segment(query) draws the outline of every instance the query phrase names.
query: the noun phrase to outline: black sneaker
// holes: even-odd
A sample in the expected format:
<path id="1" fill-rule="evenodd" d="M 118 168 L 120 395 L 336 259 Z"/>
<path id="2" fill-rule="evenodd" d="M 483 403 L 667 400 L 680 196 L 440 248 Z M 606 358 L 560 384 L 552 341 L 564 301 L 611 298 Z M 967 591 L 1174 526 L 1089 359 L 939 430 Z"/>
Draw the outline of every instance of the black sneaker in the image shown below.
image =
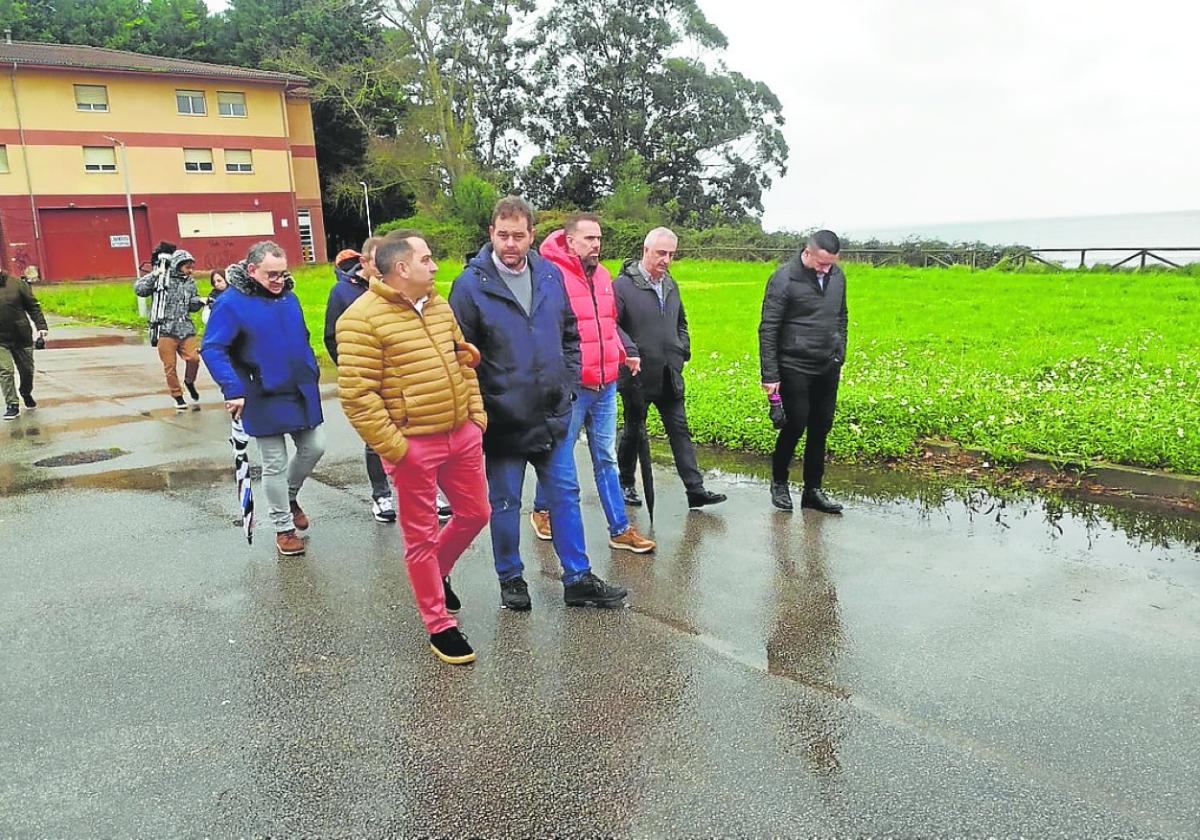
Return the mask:
<path id="1" fill-rule="evenodd" d="M 193 401 L 199 404 L 200 398 L 199 393 L 195 386 L 195 382 L 185 382 L 184 385 Z"/>
<path id="2" fill-rule="evenodd" d="M 514 611 L 531 611 L 531 603 L 527 583 L 519 576 L 508 580 L 501 582 L 501 606 Z"/>
<path id="3" fill-rule="evenodd" d="M 476 661 L 476 656 L 465 635 L 456 627 L 453 627 L 430 636 L 430 645 L 436 656 L 444 662 L 455 665 L 464 665 Z"/>
<path id="4" fill-rule="evenodd" d="M 590 572 L 574 583 L 564 586 L 564 600 L 567 606 L 610 608 L 621 606 L 628 592 L 625 588 L 608 584 Z"/>
<path id="5" fill-rule="evenodd" d="M 187 411 L 187 404 L 182 396 L 174 396 L 174 406 L 177 412 Z"/>
<path id="6" fill-rule="evenodd" d="M 637 492 L 636 487 L 632 486 L 623 486 L 622 489 L 624 504 L 631 507 L 641 507 L 643 503 Z"/>
<path id="7" fill-rule="evenodd" d="M 461 609 L 461 603 L 451 586 L 451 578 L 448 576 L 442 579 L 444 590 L 445 603 L 447 611 L 452 614 L 458 613 Z"/>
<path id="8" fill-rule="evenodd" d="M 20 412 L 18 404 L 8 404 L 5 412 L 3 415 L 3 420 L 13 420 L 19 417 Z"/>
<path id="9" fill-rule="evenodd" d="M 29 409 L 34 409 L 37 407 L 37 403 L 35 399 L 30 395 L 22 395 L 22 399 L 25 407 Z"/>
<path id="10" fill-rule="evenodd" d="M 687 491 L 687 498 L 689 509 L 697 509 L 705 506 L 718 504 L 723 502 L 727 499 L 726 495 L 717 493 L 702 488 L 697 491 Z"/>

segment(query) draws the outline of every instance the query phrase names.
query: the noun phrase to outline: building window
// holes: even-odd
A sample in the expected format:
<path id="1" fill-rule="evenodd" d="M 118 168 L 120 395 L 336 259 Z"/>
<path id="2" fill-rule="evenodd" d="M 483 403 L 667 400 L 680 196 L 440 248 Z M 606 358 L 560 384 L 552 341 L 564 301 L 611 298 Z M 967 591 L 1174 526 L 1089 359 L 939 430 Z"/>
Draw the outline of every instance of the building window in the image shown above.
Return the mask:
<path id="1" fill-rule="evenodd" d="M 106 85 L 74 85 L 75 98 L 77 110 L 82 111 L 106 112 L 109 110 Z"/>
<path id="2" fill-rule="evenodd" d="M 206 111 L 205 96 L 203 91 L 195 90 L 176 90 L 177 109 L 179 114 L 184 115 L 205 115 Z"/>
<path id="3" fill-rule="evenodd" d="M 185 170 L 188 172 L 214 172 L 212 149 L 185 149 L 183 150 L 184 156 Z"/>
<path id="4" fill-rule="evenodd" d="M 220 116 L 233 117 L 246 117 L 247 113 L 246 107 L 245 94 L 240 92 L 218 92 L 218 111 Z"/>
<path id="5" fill-rule="evenodd" d="M 225 152 L 225 167 L 227 173 L 253 173 L 252 154 L 251 150 L 245 150 L 227 149 Z"/>
<path id="6" fill-rule="evenodd" d="M 111 146 L 91 147 L 83 147 L 84 167 L 86 172 L 117 172 L 115 149 Z"/>
<path id="7" fill-rule="evenodd" d="M 274 236 L 275 230 L 272 213 L 268 211 L 235 212 L 195 213 L 179 213 L 177 217 L 180 237 L 184 239 L 195 238 L 248 236 Z"/>
<path id="8" fill-rule="evenodd" d="M 10 168 L 7 147 L 6 145 L 0 145 L 0 173 L 10 173 Z"/>

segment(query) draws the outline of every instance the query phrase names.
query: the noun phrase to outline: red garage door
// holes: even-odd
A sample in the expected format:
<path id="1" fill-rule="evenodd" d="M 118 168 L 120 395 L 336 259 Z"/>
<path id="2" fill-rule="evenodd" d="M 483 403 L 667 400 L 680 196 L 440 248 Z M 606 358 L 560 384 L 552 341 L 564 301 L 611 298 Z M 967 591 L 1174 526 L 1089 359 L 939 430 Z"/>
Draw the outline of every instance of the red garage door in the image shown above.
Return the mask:
<path id="1" fill-rule="evenodd" d="M 66 209 L 41 210 L 39 214 L 47 262 L 43 276 L 52 281 L 98 278 L 131 277 L 134 272 L 132 244 L 130 238 L 128 211 L 124 208 L 71 208 Z M 134 208 L 140 260 L 147 261 L 150 252 L 148 223 L 145 208 Z"/>

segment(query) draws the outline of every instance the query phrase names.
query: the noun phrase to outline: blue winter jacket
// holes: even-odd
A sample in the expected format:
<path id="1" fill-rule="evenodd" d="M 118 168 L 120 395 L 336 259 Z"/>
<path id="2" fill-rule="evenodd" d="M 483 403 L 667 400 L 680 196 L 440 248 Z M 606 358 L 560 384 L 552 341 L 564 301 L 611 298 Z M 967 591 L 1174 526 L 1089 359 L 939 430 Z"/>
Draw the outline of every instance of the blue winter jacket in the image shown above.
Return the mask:
<path id="1" fill-rule="evenodd" d="M 358 265 L 348 271 L 335 267 L 336 281 L 330 291 L 327 303 L 323 337 L 325 346 L 332 360 L 337 363 L 336 322 L 350 305 L 368 289 L 368 282 L 356 274 Z"/>
<path id="2" fill-rule="evenodd" d="M 483 359 L 476 371 L 489 422 L 483 441 L 486 453 L 498 455 L 536 455 L 548 452 L 565 437 L 572 409 L 573 387 L 580 377 L 580 341 L 576 320 L 566 294 L 559 268 L 533 252 L 529 252 L 533 291 L 531 313 L 527 315 L 498 273 L 492 258 L 493 248 L 488 244 L 468 265 L 455 281 L 448 299 L 466 340 L 479 348 Z"/>
<path id="3" fill-rule="evenodd" d="M 243 422 L 246 433 L 255 437 L 271 436 L 317 427 L 323 420 L 319 387 L 319 368 L 311 346 L 300 303 L 293 291 L 293 281 L 289 278 L 281 295 L 273 296 L 247 274 L 244 262 L 230 266 L 227 273 L 229 288 L 214 304 L 205 332 L 201 354 L 211 375 L 221 388 L 225 399 L 245 398 Z"/>

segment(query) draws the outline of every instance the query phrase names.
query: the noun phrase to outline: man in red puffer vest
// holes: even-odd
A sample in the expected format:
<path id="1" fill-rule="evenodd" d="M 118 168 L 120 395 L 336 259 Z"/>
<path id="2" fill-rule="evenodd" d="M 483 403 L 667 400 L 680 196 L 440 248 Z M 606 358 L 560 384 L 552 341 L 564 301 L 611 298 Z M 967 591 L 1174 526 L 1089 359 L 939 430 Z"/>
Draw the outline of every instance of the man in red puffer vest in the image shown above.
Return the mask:
<path id="1" fill-rule="evenodd" d="M 598 216 L 592 213 L 577 213 L 567 218 L 564 228 L 551 234 L 539 248 L 541 256 L 556 265 L 562 272 L 564 285 L 578 324 L 582 362 L 581 380 L 576 386 L 568 439 L 574 442 L 585 425 L 598 493 L 609 525 L 610 548 L 642 553 L 652 552 L 657 544 L 641 535 L 629 521 L 625 509 L 616 461 L 617 391 L 618 368 L 624 363 L 635 376 L 640 365 L 640 359 L 627 358 L 616 324 L 616 302 L 610 273 L 599 261 L 602 234 Z M 530 519 L 536 537 L 550 541 L 552 534 L 548 503 L 539 482 Z"/>

